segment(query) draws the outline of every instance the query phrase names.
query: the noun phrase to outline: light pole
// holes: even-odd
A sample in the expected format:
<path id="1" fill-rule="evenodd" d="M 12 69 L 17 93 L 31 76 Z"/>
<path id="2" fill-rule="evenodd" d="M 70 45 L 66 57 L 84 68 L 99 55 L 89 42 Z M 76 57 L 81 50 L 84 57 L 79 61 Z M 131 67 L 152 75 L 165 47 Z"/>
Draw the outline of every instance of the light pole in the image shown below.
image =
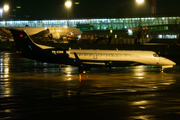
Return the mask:
<path id="1" fill-rule="evenodd" d="M 65 4 L 66 8 L 67 6 L 68 12 L 68 22 L 67 26 L 69 27 L 69 10 L 72 5 L 72 2 L 70 1 L 66 1 Z"/>
<path id="2" fill-rule="evenodd" d="M 141 31 L 141 6 L 144 2 L 144 0 L 136 0 L 136 2 L 140 10 L 140 19 L 138 28 L 137 37 L 135 41 L 135 43 L 140 43 Z"/>
<path id="3" fill-rule="evenodd" d="M 2 14 L 3 18 L 3 19 L 7 20 L 8 16 L 7 18 L 8 14 L 7 16 L 9 9 L 9 5 L 8 4 L 4 4 L 3 9 L 3 16 Z"/>
<path id="4" fill-rule="evenodd" d="M 141 23 L 141 13 L 142 15 L 141 10 L 141 6 L 144 2 L 144 0 L 136 0 L 136 2 L 138 6 L 139 8 L 140 6 L 139 10 L 140 8 L 140 21 L 139 26 Z"/>

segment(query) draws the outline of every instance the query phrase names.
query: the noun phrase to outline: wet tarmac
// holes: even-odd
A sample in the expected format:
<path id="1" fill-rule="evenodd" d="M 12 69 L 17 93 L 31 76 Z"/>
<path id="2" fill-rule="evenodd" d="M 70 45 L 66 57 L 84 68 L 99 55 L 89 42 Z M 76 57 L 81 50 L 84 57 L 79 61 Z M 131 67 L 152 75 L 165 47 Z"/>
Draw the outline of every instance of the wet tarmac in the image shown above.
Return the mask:
<path id="1" fill-rule="evenodd" d="M 74 120 L 180 120 L 180 66 L 175 66 L 164 71 L 166 73 L 160 73 L 160 68 L 153 66 L 147 66 L 129 67 L 92 69 L 87 75 L 83 75 L 80 82 L 78 78 L 78 68 L 76 67 L 62 65 L 61 70 L 59 69 L 59 65 L 55 64 L 40 63 L 33 60 L 26 59 L 13 52 L 0 52 L 0 120 Z"/>

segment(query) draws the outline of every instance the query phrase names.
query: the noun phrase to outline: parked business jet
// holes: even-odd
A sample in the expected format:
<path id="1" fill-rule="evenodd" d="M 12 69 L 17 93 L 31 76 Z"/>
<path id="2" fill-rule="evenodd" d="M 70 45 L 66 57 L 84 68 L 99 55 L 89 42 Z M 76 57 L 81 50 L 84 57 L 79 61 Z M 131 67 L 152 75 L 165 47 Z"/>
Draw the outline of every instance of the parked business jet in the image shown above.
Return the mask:
<path id="1" fill-rule="evenodd" d="M 12 35 L 10 31 L 9 30 L 9 29 L 13 29 L 22 30 L 26 31 L 27 35 L 32 36 L 50 37 L 52 39 L 59 39 L 61 37 L 75 37 L 82 34 L 82 31 L 77 28 L 71 27 L 1 27 L 0 30 L 0 35 L 3 36 L 11 37 Z"/>
<path id="2" fill-rule="evenodd" d="M 165 67 L 173 67 L 173 65 L 177 64 L 170 60 L 163 57 L 159 57 L 155 52 L 151 51 L 139 51 L 127 50 L 129 51 L 121 50 L 97 50 L 77 49 L 60 49 L 53 47 L 41 45 L 34 43 L 31 38 L 27 35 L 25 31 L 20 30 L 10 29 L 11 32 L 17 45 L 21 51 L 21 53 L 24 57 L 42 62 L 53 63 L 63 64 L 75 66 L 79 67 L 79 73 L 83 73 L 84 71 L 88 71 L 90 68 L 95 67 L 117 67 L 121 66 L 142 65 L 155 65 Z"/>

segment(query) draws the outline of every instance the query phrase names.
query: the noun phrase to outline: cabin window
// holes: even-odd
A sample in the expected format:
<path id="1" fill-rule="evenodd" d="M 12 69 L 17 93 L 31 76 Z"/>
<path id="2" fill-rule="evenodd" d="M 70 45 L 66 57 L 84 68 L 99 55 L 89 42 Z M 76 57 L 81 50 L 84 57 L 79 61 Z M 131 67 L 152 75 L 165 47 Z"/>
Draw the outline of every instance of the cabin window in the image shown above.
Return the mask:
<path id="1" fill-rule="evenodd" d="M 157 54 L 153 54 L 154 57 L 159 57 L 159 55 Z"/>
<path id="2" fill-rule="evenodd" d="M 84 56 L 84 54 L 79 54 L 79 56 Z"/>

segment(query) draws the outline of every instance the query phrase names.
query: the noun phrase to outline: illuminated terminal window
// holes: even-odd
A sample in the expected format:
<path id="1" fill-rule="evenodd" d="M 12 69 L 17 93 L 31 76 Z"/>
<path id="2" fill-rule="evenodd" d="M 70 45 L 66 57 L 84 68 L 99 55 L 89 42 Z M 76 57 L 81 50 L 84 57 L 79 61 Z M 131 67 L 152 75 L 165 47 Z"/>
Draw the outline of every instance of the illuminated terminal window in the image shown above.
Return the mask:
<path id="1" fill-rule="evenodd" d="M 111 18 L 113 19 L 75 19 L 69 20 L 69 22 L 70 27 L 76 27 L 78 23 L 79 24 L 83 24 L 81 25 L 88 24 L 92 26 L 93 26 L 93 30 L 108 30 L 112 25 L 113 29 L 115 29 L 120 30 L 130 28 L 137 28 L 140 22 L 140 18 L 119 18 L 115 19 Z M 13 27 L 24 27 L 27 25 L 30 27 L 67 27 L 68 21 L 68 20 L 35 20 L 33 21 L 0 21 L 0 27 L 10 26 Z M 162 25 L 175 24 L 179 24 L 180 21 L 180 17 L 144 17 L 142 18 L 141 19 L 141 26 L 145 26 Z M 158 30 L 165 29 L 167 30 L 169 28 L 158 28 Z M 178 20 L 179 22 L 177 22 Z"/>
<path id="2" fill-rule="evenodd" d="M 115 34 L 115 38 L 117 38 L 117 34 Z"/>
<path id="3" fill-rule="evenodd" d="M 149 32 L 158 31 L 163 31 L 168 30 L 168 26 L 155 26 L 153 27 L 149 27 Z"/>
<path id="4" fill-rule="evenodd" d="M 159 33 L 158 38 L 162 39 L 162 35 L 160 34 Z"/>

